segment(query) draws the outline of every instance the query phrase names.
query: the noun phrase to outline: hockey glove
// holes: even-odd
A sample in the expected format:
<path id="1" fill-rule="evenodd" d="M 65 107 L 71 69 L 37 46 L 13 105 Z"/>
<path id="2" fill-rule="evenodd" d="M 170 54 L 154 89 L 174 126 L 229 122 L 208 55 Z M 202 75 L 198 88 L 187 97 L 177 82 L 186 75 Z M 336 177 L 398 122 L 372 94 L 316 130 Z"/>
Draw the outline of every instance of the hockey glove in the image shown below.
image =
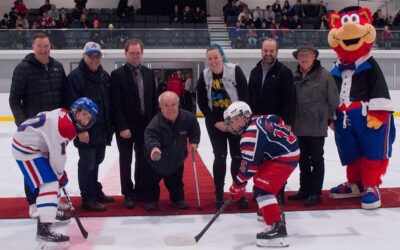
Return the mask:
<path id="1" fill-rule="evenodd" d="M 388 120 L 389 112 L 387 111 L 369 111 L 367 117 L 367 126 L 368 128 L 379 129 L 383 123 L 387 121 Z"/>
<path id="2" fill-rule="evenodd" d="M 63 171 L 63 174 L 59 180 L 58 180 L 60 188 L 65 187 L 67 184 L 69 180 L 68 181 L 68 177 L 66 171 Z"/>
<path id="3" fill-rule="evenodd" d="M 239 184 L 238 184 L 234 182 L 230 188 L 229 191 L 233 201 L 237 201 L 245 195 L 247 182 L 246 182 Z"/>

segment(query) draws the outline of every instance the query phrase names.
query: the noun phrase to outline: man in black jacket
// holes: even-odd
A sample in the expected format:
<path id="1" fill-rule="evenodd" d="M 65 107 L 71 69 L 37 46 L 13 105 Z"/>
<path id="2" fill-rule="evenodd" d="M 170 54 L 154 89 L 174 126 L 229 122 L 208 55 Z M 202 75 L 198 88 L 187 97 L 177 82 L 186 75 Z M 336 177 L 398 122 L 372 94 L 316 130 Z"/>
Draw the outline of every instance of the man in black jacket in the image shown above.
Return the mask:
<path id="1" fill-rule="evenodd" d="M 200 129 L 199 124 L 196 118 L 192 113 L 185 110 L 179 109 L 179 98 L 174 92 L 168 91 L 160 95 L 159 102 L 161 113 L 157 114 L 146 128 L 145 133 L 145 142 L 146 154 L 150 159 L 152 170 L 149 180 L 146 199 L 145 209 L 156 209 L 160 193 L 159 183 L 162 178 L 169 192 L 171 204 L 179 209 L 187 209 L 188 205 L 184 200 L 183 178 L 184 162 L 188 154 L 187 149 L 187 139 L 189 139 L 191 150 L 196 151 L 200 140 Z"/>
<path id="2" fill-rule="evenodd" d="M 149 164 L 144 157 L 144 130 L 148 124 L 157 112 L 157 95 L 155 79 L 153 71 L 141 64 L 143 53 L 143 43 L 137 39 L 130 39 L 125 44 L 125 54 L 127 61 L 125 65 L 115 70 L 111 74 L 111 90 L 110 88 L 113 116 L 117 143 L 119 151 L 120 173 L 122 194 L 125 196 L 124 205 L 127 208 L 134 208 L 134 200 L 143 200 L 145 196 L 148 172 L 150 168 Z M 135 172 L 134 176 L 135 182 L 135 189 L 131 177 L 131 167 L 133 146 L 135 150 Z"/>
<path id="3" fill-rule="evenodd" d="M 113 133 L 111 115 L 111 105 L 109 96 L 110 82 L 110 77 L 108 73 L 104 71 L 101 65 L 102 54 L 100 45 L 93 42 L 86 42 L 84 49 L 83 58 L 80 62 L 78 67 L 71 72 L 68 76 L 68 86 L 67 97 L 70 104 L 75 100 L 81 97 L 88 97 L 94 101 L 99 108 L 99 113 L 95 124 L 87 130 L 79 130 L 77 138 L 74 140 L 74 144 L 78 149 L 79 156 L 78 167 L 78 179 L 82 200 L 82 208 L 86 210 L 95 211 L 106 211 L 104 203 L 113 202 L 114 198 L 110 196 L 106 196 L 102 190 L 102 186 L 98 179 L 98 174 L 99 166 L 105 157 L 106 145 L 110 145 Z"/>
<path id="4" fill-rule="evenodd" d="M 61 107 L 65 107 L 63 94 L 67 82 L 65 72 L 62 64 L 50 56 L 50 52 L 51 46 L 50 39 L 47 33 L 39 32 L 33 36 L 32 48 L 34 53 L 28 54 L 16 67 L 13 73 L 9 99 L 10 107 L 14 117 L 16 125 L 18 126 L 27 119 L 34 116 L 40 112 L 53 110 Z M 25 193 L 30 206 L 29 211 L 29 215 L 33 218 L 37 218 L 38 214 L 36 208 L 36 199 L 38 194 L 37 190 L 33 193 L 25 181 Z"/>
<path id="5" fill-rule="evenodd" d="M 295 101 L 295 90 L 293 82 L 293 75 L 291 70 L 277 60 L 278 46 L 276 39 L 269 38 L 263 42 L 261 51 L 262 59 L 251 72 L 249 80 L 249 95 L 250 99 L 249 103 L 254 115 L 259 115 L 272 114 L 280 116 L 287 125 L 293 125 Z"/>
<path id="6" fill-rule="evenodd" d="M 249 105 L 254 115 L 277 115 L 283 118 L 286 125 L 292 126 L 293 124 L 295 104 L 295 88 L 293 82 L 293 75 L 291 70 L 277 60 L 278 50 L 278 44 L 275 39 L 269 38 L 264 41 L 261 49 L 262 59 L 250 73 L 249 84 Z M 284 186 L 279 193 L 279 200 L 283 205 L 284 199 Z"/>

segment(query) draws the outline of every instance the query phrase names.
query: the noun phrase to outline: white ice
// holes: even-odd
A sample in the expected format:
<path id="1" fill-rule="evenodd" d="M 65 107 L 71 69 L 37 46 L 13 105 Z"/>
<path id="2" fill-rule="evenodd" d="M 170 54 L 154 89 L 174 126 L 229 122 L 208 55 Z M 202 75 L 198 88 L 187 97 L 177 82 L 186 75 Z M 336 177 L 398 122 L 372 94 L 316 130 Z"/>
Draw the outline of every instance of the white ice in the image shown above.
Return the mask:
<path id="1" fill-rule="evenodd" d="M 264 229 L 264 224 L 257 221 L 255 214 L 222 214 L 197 244 L 193 246 L 177 247 L 168 246 L 164 241 L 167 236 L 182 236 L 193 237 L 201 231 L 213 215 L 168 216 L 89 218 L 81 218 L 84 225 L 89 233 L 89 237 L 86 241 L 81 236 L 76 224 L 73 220 L 69 225 L 57 227 L 57 231 L 66 233 L 72 238 L 68 245 L 47 245 L 44 249 L 64 249 L 95 250 L 110 249 L 116 250 L 129 249 L 228 249 L 234 250 L 257 249 L 255 235 Z M 398 249 L 400 242 L 399 232 L 400 226 L 400 208 L 382 208 L 370 211 L 360 209 L 315 211 L 311 212 L 287 212 L 286 217 L 289 236 L 290 249 L 354 249 L 375 250 Z M 0 177 L 0 197 L 24 197 L 22 176 L 11 154 L 11 140 L 15 125 L 10 122 L 0 122 L 0 164 L 2 171 Z M 1 219 L 0 224 L 0 249 L 16 249 L 25 250 L 38 248 L 38 244 L 35 240 L 36 228 L 36 221 L 32 219 Z M 324 187 L 326 189 L 345 181 L 345 169 L 340 165 L 332 134 L 330 131 L 325 146 L 325 159 L 326 169 Z M 115 141 L 107 150 L 106 158 L 101 166 L 99 179 L 103 182 L 105 193 L 112 195 L 120 195 L 118 171 L 113 171 L 117 163 L 118 157 L 118 152 Z M 400 158 L 398 153 L 400 144 L 397 139 L 393 149 L 393 153 L 387 173 L 384 177 L 382 187 L 400 187 Z M 71 195 L 79 196 L 76 165 L 78 157 L 77 150 L 72 144 L 68 146 L 68 162 L 66 167 L 70 181 L 67 187 Z M 199 151 L 204 162 L 211 172 L 213 155 L 203 119 L 199 119 L 202 131 L 202 136 Z M 287 190 L 298 190 L 298 170 L 296 170 L 288 181 Z M 228 168 L 225 189 L 228 189 L 231 182 Z M 400 118 L 396 118 L 396 127 L 399 132 Z M 253 185 L 249 183 L 248 190 Z"/>

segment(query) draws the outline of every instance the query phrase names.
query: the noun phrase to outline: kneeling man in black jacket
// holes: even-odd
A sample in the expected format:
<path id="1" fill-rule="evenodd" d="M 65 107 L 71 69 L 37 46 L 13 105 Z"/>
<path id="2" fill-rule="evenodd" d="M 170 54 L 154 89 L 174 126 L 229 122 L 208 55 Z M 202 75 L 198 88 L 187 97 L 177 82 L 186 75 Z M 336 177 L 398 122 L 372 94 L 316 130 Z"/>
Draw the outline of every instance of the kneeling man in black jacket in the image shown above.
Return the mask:
<path id="1" fill-rule="evenodd" d="M 167 189 L 169 191 L 171 204 L 179 209 L 187 209 L 188 206 L 184 199 L 183 178 L 184 162 L 188 154 L 187 145 L 187 139 L 189 139 L 190 146 L 192 150 L 196 151 L 200 140 L 200 129 L 199 124 L 196 118 L 192 113 L 179 108 L 179 98 L 174 92 L 168 91 L 160 95 L 159 100 L 159 104 L 161 111 L 152 120 L 145 130 L 145 142 L 146 156 L 152 165 L 151 176 L 147 176 L 147 192 L 145 204 L 145 209 L 150 210 L 156 209 L 159 198 L 160 192 L 159 182 L 163 179 Z"/>

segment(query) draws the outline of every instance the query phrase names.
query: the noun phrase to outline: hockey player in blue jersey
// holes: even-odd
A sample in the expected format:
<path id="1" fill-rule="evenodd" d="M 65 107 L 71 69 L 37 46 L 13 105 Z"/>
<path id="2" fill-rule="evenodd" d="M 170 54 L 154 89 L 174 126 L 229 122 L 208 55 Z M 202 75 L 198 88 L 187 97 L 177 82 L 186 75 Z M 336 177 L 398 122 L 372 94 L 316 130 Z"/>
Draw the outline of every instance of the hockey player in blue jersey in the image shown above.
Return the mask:
<path id="1" fill-rule="evenodd" d="M 267 225 L 267 229 L 263 232 L 257 234 L 257 246 L 264 247 L 281 247 L 288 246 L 286 226 L 283 213 L 278 206 L 277 197 L 278 192 L 285 183 L 297 165 L 299 157 L 299 151 L 297 139 L 287 126 L 283 124 L 282 120 L 279 116 L 271 115 L 255 117 L 252 118 L 252 112 L 249 106 L 244 102 L 238 101 L 231 104 L 224 112 L 224 118 L 228 131 L 235 134 L 242 134 L 240 143 L 242 158 L 241 167 L 237 176 L 230 188 L 230 194 L 234 202 L 243 197 L 246 191 L 247 181 L 253 177 L 254 185 L 253 190 L 261 213 Z"/>
<path id="2" fill-rule="evenodd" d="M 88 98 L 78 98 L 71 106 L 70 110 L 61 108 L 46 112 L 39 113 L 38 115 L 27 120 L 19 126 L 13 137 L 12 150 L 13 155 L 31 190 L 39 189 L 39 194 L 37 200 L 37 208 L 39 215 L 37 230 L 37 240 L 41 240 L 49 242 L 64 242 L 69 240 L 68 236 L 53 231 L 52 227 L 55 221 L 57 210 L 59 188 L 65 186 L 68 180 L 65 170 L 66 156 L 66 146 L 77 136 L 77 130 L 83 130 L 87 129 L 95 122 L 98 111 L 98 107 L 93 101 Z"/>

